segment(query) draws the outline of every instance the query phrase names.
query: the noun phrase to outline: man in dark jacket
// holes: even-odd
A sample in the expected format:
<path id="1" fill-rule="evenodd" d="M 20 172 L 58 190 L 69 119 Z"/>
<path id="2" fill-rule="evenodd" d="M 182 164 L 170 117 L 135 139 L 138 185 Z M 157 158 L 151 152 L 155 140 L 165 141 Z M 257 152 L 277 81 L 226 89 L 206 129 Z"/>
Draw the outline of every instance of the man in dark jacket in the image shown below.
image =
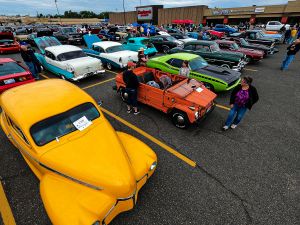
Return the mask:
<path id="1" fill-rule="evenodd" d="M 296 39 L 296 41 L 290 45 L 287 49 L 287 54 L 285 58 L 282 63 L 281 68 L 281 70 L 287 70 L 289 65 L 290 65 L 290 63 L 294 60 L 295 56 L 300 49 L 300 39 Z"/>
<path id="2" fill-rule="evenodd" d="M 224 132 L 230 128 L 235 129 L 240 122 L 244 116 L 248 108 L 250 111 L 252 107 L 259 99 L 259 97 L 257 91 L 255 87 L 251 85 L 252 81 L 252 77 L 245 77 L 241 80 L 241 84 L 234 88 L 231 94 L 230 101 L 230 106 L 231 110 L 230 111 L 227 119 L 223 128 Z"/>
<path id="3" fill-rule="evenodd" d="M 38 80 L 39 78 L 39 74 L 41 71 L 41 67 L 39 62 L 35 55 L 33 50 L 27 45 L 21 45 L 21 56 L 23 60 L 29 69 L 29 70 L 32 74 L 35 79 Z"/>
<path id="4" fill-rule="evenodd" d="M 128 94 L 127 105 L 127 113 L 129 113 L 133 110 L 134 115 L 136 115 L 140 113 L 139 109 L 137 107 L 137 94 L 139 83 L 137 76 L 134 74 L 133 69 L 135 68 L 136 64 L 132 62 L 128 62 L 128 65 L 127 63 L 128 68 L 127 70 L 123 72 L 123 81 L 125 82 L 126 86 L 125 92 Z"/>

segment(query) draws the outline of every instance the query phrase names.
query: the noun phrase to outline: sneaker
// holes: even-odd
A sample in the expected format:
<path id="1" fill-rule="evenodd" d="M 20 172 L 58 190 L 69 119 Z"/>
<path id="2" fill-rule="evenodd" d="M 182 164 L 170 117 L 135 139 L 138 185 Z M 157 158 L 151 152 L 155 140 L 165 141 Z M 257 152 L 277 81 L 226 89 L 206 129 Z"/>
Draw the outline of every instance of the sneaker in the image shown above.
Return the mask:
<path id="1" fill-rule="evenodd" d="M 134 111 L 134 115 L 138 115 L 140 112 L 138 109 L 135 113 Z"/>
<path id="2" fill-rule="evenodd" d="M 237 126 L 238 125 L 232 124 L 231 127 L 231 129 L 235 129 Z"/>
<path id="3" fill-rule="evenodd" d="M 225 127 L 224 125 L 222 129 L 225 131 L 229 129 L 229 127 L 225 125 Z"/>
<path id="4" fill-rule="evenodd" d="M 130 114 L 132 110 L 133 109 L 129 109 L 129 111 L 127 108 L 127 113 Z"/>

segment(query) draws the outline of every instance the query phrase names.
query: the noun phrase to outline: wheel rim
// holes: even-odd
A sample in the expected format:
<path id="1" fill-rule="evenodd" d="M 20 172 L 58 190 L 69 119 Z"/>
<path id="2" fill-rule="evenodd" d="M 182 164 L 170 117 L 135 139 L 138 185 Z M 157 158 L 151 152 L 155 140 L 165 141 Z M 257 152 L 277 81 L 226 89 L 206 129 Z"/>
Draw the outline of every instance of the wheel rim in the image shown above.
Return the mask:
<path id="1" fill-rule="evenodd" d="M 185 120 L 183 116 L 182 115 L 178 115 L 176 118 L 176 122 L 180 125 L 184 125 Z"/>
<path id="2" fill-rule="evenodd" d="M 164 47 L 163 50 L 163 51 L 165 54 L 169 52 L 169 48 L 168 47 Z"/>
<path id="3" fill-rule="evenodd" d="M 186 127 L 186 123 L 184 115 L 177 113 L 173 115 L 173 120 L 176 127 L 180 128 L 184 128 Z"/>
<path id="4" fill-rule="evenodd" d="M 112 67 L 110 63 L 107 63 L 107 67 L 110 71 L 112 68 Z"/>
<path id="5" fill-rule="evenodd" d="M 224 64 L 220 66 L 224 68 L 230 69 L 230 66 L 228 64 Z"/>

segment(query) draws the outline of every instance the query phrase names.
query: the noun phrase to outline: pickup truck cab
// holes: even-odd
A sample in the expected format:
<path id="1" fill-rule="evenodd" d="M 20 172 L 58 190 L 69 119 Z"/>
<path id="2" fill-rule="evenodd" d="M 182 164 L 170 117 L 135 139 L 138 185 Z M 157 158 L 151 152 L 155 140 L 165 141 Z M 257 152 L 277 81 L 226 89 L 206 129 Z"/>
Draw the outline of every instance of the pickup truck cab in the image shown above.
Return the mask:
<path id="1" fill-rule="evenodd" d="M 190 124 L 195 123 L 206 117 L 215 107 L 214 100 L 217 97 L 216 94 L 205 88 L 203 84 L 193 79 L 189 79 L 185 77 L 164 72 L 155 69 L 144 67 L 139 67 L 133 70 L 140 82 L 138 90 L 138 101 L 155 108 L 169 115 L 175 126 L 179 128 L 187 128 Z M 124 102 L 128 97 L 128 93 L 126 93 L 125 84 L 123 80 L 123 73 L 119 73 L 116 77 L 116 88 L 122 99 Z M 153 81 L 157 86 L 152 86 Z"/>

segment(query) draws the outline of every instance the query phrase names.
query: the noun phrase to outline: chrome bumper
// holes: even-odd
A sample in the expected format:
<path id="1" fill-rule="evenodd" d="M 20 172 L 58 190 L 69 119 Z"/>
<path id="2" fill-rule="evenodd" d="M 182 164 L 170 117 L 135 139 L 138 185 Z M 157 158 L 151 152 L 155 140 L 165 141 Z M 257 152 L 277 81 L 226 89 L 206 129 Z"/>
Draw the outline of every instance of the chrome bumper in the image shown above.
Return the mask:
<path id="1" fill-rule="evenodd" d="M 106 71 L 104 70 L 96 70 L 98 71 L 86 73 L 82 75 L 81 75 L 71 78 L 72 79 L 70 80 L 77 81 L 81 79 L 85 79 L 84 78 L 99 74 L 99 73 L 103 73 Z"/>

